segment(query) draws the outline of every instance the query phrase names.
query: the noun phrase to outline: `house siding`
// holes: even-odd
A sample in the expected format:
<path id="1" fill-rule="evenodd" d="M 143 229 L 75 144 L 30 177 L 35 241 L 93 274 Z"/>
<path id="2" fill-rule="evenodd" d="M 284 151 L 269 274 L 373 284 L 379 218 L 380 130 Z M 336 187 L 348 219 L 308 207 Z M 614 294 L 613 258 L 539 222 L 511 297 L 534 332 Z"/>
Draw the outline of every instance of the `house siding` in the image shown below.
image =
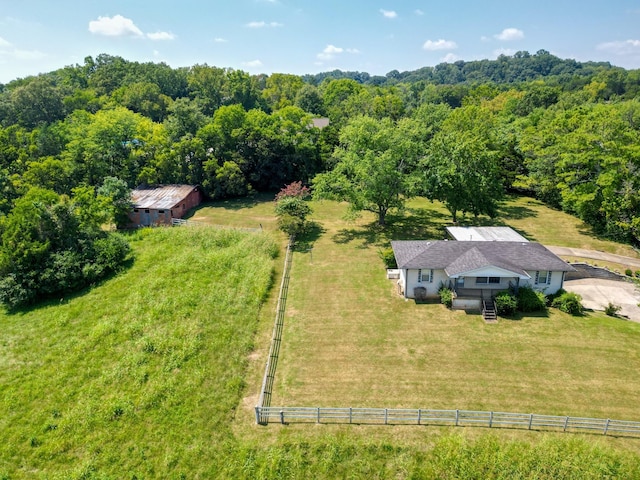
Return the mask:
<path id="1" fill-rule="evenodd" d="M 555 293 L 562 287 L 563 283 L 564 272 L 558 271 L 552 271 L 551 278 L 551 283 L 547 285 L 535 285 L 535 271 L 527 272 L 533 277 L 529 280 L 521 279 L 518 284 L 517 277 L 500 277 L 501 281 L 499 284 L 476 284 L 477 276 L 500 276 L 493 272 L 489 271 L 469 277 L 464 277 L 464 285 L 459 288 L 462 290 L 473 289 L 487 291 L 496 292 L 509 289 L 510 286 L 529 286 L 546 294 L 551 294 Z M 418 269 L 401 269 L 398 283 L 400 287 L 400 292 L 406 298 L 415 298 L 414 290 L 418 287 L 424 287 L 428 297 L 438 297 L 438 290 L 443 286 L 450 288 L 455 286 L 456 279 L 449 278 L 445 271 L 433 269 L 433 282 L 418 282 Z M 431 269 L 420 269 L 425 272 Z M 464 296 L 464 291 L 460 293 Z"/>
<path id="2" fill-rule="evenodd" d="M 418 269 L 402 269 L 400 281 L 407 287 L 403 289 L 405 298 L 415 298 L 414 290 L 418 287 L 422 287 L 426 288 L 428 298 L 429 297 L 438 297 L 438 291 L 442 285 L 449 286 L 449 279 L 444 270 L 440 269 L 441 270 L 433 269 L 433 278 L 431 282 L 423 281 L 418 283 Z M 422 269 L 423 275 L 427 275 L 431 269 Z"/>
<path id="3" fill-rule="evenodd" d="M 559 289 L 563 287 L 564 275 L 565 272 L 559 271 L 551 271 L 551 280 L 550 284 L 535 284 L 536 271 L 526 271 L 531 276 L 531 280 L 520 281 L 520 286 L 529 286 L 536 290 L 542 291 L 544 293 L 548 295 L 551 294 L 555 294 Z"/>

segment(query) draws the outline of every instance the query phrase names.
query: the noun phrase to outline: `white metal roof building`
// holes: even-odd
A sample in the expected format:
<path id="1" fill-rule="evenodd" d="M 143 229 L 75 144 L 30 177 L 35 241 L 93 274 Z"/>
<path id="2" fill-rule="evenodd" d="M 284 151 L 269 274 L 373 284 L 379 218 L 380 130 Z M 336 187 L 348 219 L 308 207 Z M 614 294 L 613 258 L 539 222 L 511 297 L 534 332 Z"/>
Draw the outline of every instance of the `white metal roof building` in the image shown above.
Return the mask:
<path id="1" fill-rule="evenodd" d="M 446 227 L 447 231 L 452 238 L 459 241 L 499 241 L 522 242 L 528 242 L 528 240 L 510 227 L 502 226 L 492 227 Z"/>

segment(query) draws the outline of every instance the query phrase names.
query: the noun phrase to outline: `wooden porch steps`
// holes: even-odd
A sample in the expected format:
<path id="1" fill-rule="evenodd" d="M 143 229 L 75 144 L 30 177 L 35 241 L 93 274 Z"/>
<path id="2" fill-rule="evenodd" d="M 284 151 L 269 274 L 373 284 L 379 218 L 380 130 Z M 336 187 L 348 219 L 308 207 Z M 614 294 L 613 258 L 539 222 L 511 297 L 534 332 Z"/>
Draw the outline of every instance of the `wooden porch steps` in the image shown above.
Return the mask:
<path id="1" fill-rule="evenodd" d="M 482 316 L 486 323 L 497 323 L 497 314 L 495 304 L 492 300 L 486 301 L 488 300 L 483 300 L 483 305 Z"/>

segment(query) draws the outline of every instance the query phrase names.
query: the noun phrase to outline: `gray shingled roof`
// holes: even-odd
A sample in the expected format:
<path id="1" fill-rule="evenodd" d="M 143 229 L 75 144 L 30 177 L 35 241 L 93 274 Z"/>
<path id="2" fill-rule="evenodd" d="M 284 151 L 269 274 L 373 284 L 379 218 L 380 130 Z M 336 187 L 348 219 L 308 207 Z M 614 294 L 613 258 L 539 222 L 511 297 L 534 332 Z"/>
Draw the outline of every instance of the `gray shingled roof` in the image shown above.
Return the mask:
<path id="1" fill-rule="evenodd" d="M 398 268 L 403 269 L 417 269 L 421 268 L 444 269 L 450 277 L 485 267 L 492 266 L 504 269 L 526 277 L 526 270 L 574 271 L 572 267 L 541 244 L 532 242 L 486 241 L 434 241 L 391 241 Z"/>
<path id="2" fill-rule="evenodd" d="M 131 198 L 134 208 L 147 209 L 170 209 L 181 203 L 197 186 L 191 185 L 163 185 L 165 186 L 143 187 L 133 190 Z"/>

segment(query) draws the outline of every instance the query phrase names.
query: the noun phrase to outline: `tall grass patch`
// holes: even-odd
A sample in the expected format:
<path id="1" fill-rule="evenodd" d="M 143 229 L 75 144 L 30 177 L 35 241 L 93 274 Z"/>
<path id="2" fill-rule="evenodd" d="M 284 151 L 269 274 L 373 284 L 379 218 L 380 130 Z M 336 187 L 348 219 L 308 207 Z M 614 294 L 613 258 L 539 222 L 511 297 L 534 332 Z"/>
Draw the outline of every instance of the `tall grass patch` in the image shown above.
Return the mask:
<path id="1" fill-rule="evenodd" d="M 94 289 L 77 296 L 12 315 L 0 315 L 0 328 L 3 332 L 0 353 L 0 418 L 3 441 L 0 445 L 0 473 L 13 477 L 48 478 L 58 474 L 73 477 L 82 469 L 112 478 L 131 477 L 178 477 L 182 473 L 196 475 L 212 467 L 202 464 L 202 459 L 213 455 L 230 436 L 229 427 L 243 388 L 248 353 L 252 347 L 259 311 L 270 288 L 277 246 L 271 236 L 205 228 L 140 230 L 129 237 L 137 258 L 130 270 Z"/>

